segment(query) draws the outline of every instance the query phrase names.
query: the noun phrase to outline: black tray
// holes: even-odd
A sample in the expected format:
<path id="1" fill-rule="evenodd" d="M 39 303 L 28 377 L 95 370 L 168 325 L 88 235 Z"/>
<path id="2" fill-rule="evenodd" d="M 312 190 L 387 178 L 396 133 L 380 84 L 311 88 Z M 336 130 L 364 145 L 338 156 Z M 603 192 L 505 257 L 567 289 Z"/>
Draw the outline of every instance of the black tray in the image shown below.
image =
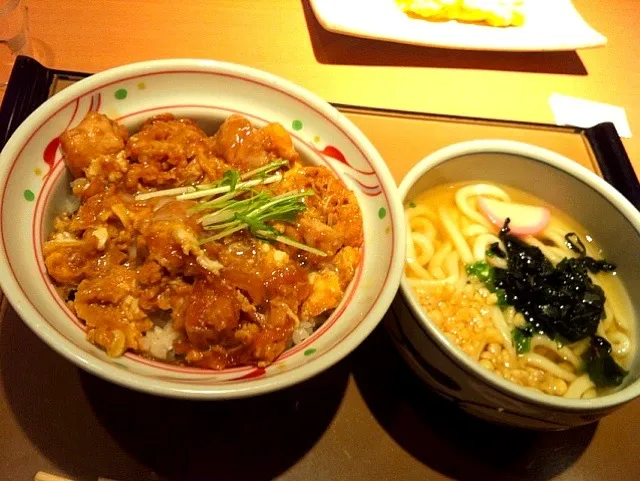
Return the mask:
<path id="1" fill-rule="evenodd" d="M 32 58 L 19 56 L 14 65 L 0 110 L 0 144 L 2 148 L 21 123 L 56 91 L 57 85 L 61 82 L 71 83 L 91 75 L 87 73 L 52 69 L 47 68 Z M 636 208 L 640 209 L 640 185 L 622 142 L 613 124 L 608 122 L 586 129 L 571 127 L 575 131 L 581 133 L 587 140 L 601 172 L 602 177 L 624 195 Z M 553 125 L 466 117 L 458 117 L 423 113 L 385 110 L 379 109 L 380 114 L 394 114 L 419 116 L 423 115 L 432 118 L 440 118 L 452 121 L 501 123 L 534 128 L 559 128 Z M 361 107 L 339 104 L 333 104 L 339 109 L 357 111 Z M 361 109 L 372 114 L 372 108 Z"/>

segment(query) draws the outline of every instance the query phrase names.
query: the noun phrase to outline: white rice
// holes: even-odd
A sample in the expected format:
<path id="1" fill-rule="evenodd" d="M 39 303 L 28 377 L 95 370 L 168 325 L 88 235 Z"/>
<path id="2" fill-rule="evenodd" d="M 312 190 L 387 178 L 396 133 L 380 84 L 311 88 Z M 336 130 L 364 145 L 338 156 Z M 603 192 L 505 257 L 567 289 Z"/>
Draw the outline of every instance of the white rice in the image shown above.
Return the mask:
<path id="1" fill-rule="evenodd" d="M 152 356 L 158 359 L 164 360 L 168 359 L 169 353 L 173 351 L 173 343 L 179 338 L 179 333 L 174 330 L 170 321 L 164 327 L 156 326 L 143 337 L 140 342 L 140 348 Z"/>
<path id="2" fill-rule="evenodd" d="M 60 205 L 56 208 L 55 212 L 64 212 L 69 214 L 73 214 L 79 209 L 80 205 L 80 199 L 70 194 L 65 196 Z"/>
<path id="3" fill-rule="evenodd" d="M 173 351 L 173 344 L 181 335 L 173 329 L 171 322 L 167 322 L 164 327 L 156 326 L 145 334 L 140 341 L 140 349 L 155 358 L 162 360 L 168 360 Z M 302 321 L 294 331 L 292 337 L 293 344 L 296 345 L 304 341 L 310 337 L 316 328 L 316 323 L 312 321 Z"/>
<path id="4" fill-rule="evenodd" d="M 292 337 L 293 344 L 296 345 L 302 342 L 312 335 L 314 328 L 314 324 L 308 321 L 302 321 L 294 331 Z"/>

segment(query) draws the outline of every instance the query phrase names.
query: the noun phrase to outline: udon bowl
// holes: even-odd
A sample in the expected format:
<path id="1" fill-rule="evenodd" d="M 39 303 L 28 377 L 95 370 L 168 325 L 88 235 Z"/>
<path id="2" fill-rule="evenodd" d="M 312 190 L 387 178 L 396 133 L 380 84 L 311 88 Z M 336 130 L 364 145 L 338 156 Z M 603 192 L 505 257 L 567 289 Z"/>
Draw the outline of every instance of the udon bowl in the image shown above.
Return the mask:
<path id="1" fill-rule="evenodd" d="M 630 296 L 634 312 L 640 312 L 640 299 L 633 295 L 640 285 L 637 256 L 640 249 L 640 213 L 614 188 L 594 173 L 565 157 L 541 148 L 521 143 L 499 140 L 479 140 L 452 145 L 431 154 L 414 166 L 401 183 L 400 194 L 403 200 L 409 201 L 425 190 L 443 184 L 466 181 L 489 181 L 526 191 L 558 207 L 582 225 L 600 244 L 610 259 L 617 263 L 620 276 Z M 622 386 L 615 392 L 591 399 L 566 399 L 537 392 L 508 381 L 479 365 L 448 339 L 436 326 L 422 308 L 407 278 L 403 277 L 400 290 L 385 321 L 398 349 L 412 369 L 436 392 L 459 405 L 463 410 L 492 422 L 526 428 L 549 430 L 565 429 L 595 421 L 640 395 L 639 364 L 636 359 Z"/>
<path id="2" fill-rule="evenodd" d="M 404 227 L 402 209 L 395 183 L 382 159 L 370 142 L 345 116 L 313 94 L 276 76 L 246 67 L 213 61 L 181 59 L 155 61 L 133 64 L 98 73 L 67 88 L 43 104 L 17 130 L 3 150 L 0 159 L 0 286 L 21 318 L 48 345 L 83 369 L 115 383 L 152 394 L 195 399 L 226 399 L 261 394 L 298 383 L 330 367 L 351 352 L 376 326 L 388 308 L 398 288 L 404 256 Z M 84 328 L 58 296 L 43 264 L 42 245 L 51 229 L 54 215 L 62 210 L 70 200 L 69 175 L 62 160 L 58 138 L 67 128 L 76 126 L 89 111 L 101 112 L 123 123 L 131 130 L 153 115 L 164 112 L 195 119 L 209 135 L 232 113 L 241 113 L 257 126 L 279 121 L 290 133 L 303 161 L 327 166 L 355 193 L 363 214 L 364 231 L 363 258 L 341 303 L 311 337 L 285 352 L 267 368 L 243 367 L 215 371 L 160 363 L 132 354 L 112 359 L 86 340 Z"/>

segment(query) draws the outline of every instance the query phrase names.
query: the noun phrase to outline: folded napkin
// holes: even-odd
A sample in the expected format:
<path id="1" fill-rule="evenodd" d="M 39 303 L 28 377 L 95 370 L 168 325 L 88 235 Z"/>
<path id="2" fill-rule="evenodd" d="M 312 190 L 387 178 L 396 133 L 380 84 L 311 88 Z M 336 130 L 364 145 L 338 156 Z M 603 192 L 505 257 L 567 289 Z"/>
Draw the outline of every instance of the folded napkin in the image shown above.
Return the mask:
<path id="1" fill-rule="evenodd" d="M 613 122 L 620 137 L 631 138 L 632 134 L 624 108 L 617 106 L 563 95 L 555 93 L 549 97 L 549 103 L 554 115 L 555 121 L 557 125 L 568 125 L 585 128 L 593 127 L 595 125 L 604 122 Z"/>

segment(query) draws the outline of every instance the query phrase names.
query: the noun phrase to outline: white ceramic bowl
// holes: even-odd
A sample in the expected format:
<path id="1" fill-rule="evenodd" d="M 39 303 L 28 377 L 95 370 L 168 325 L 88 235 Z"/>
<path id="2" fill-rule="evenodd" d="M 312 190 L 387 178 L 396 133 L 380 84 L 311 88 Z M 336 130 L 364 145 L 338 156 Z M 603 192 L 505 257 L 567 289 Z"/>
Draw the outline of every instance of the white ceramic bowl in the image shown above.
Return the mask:
<path id="1" fill-rule="evenodd" d="M 476 180 L 491 181 L 527 191 L 561 209 L 580 222 L 601 245 L 610 260 L 618 264 L 618 271 L 630 295 L 635 313 L 640 312 L 640 297 L 633 295 L 640 285 L 638 254 L 640 250 L 640 213 L 617 191 L 594 173 L 565 157 L 544 149 L 516 142 L 497 140 L 479 140 L 452 145 L 427 156 L 410 171 L 400 185 L 400 195 L 406 203 L 425 190 L 444 183 Z M 494 422 L 536 429 L 562 429 L 594 421 L 640 395 L 639 365 L 637 359 L 622 388 L 612 394 L 589 400 L 571 400 L 538 393 L 509 382 L 480 366 L 446 338 L 432 322 L 421 307 L 407 279 L 401 280 L 401 292 L 393 304 L 387 325 L 402 354 L 416 372 L 439 393 L 456 402 L 468 412 Z"/>
<path id="2" fill-rule="evenodd" d="M 72 85 L 46 102 L 23 123 L 6 145 L 0 158 L 0 286 L 18 314 L 37 335 L 59 353 L 86 370 L 121 385 L 158 395 L 203 399 L 218 399 L 248 396 L 283 388 L 313 376 L 337 362 L 353 350 L 376 326 L 389 306 L 397 290 L 403 266 L 405 232 L 402 209 L 395 184 L 386 165 L 369 141 L 346 117 L 315 95 L 281 78 L 250 68 L 212 61 L 182 59 L 145 62 L 129 65 L 102 72 Z M 251 367 L 228 369 L 220 372 L 166 365 L 129 354 L 110 360 L 103 352 L 86 341 L 83 326 L 64 305 L 46 274 L 41 247 L 51 227 L 53 216 L 70 197 L 69 180 L 58 146 L 58 136 L 68 128 L 74 126 L 91 110 L 102 112 L 133 129 L 150 116 L 163 112 L 194 118 L 211 134 L 230 113 L 241 113 L 257 125 L 278 121 L 290 131 L 296 147 L 306 161 L 327 166 L 356 194 L 364 219 L 364 253 L 362 262 L 342 302 L 329 319 L 307 340 L 284 353 L 265 370 Z"/>

